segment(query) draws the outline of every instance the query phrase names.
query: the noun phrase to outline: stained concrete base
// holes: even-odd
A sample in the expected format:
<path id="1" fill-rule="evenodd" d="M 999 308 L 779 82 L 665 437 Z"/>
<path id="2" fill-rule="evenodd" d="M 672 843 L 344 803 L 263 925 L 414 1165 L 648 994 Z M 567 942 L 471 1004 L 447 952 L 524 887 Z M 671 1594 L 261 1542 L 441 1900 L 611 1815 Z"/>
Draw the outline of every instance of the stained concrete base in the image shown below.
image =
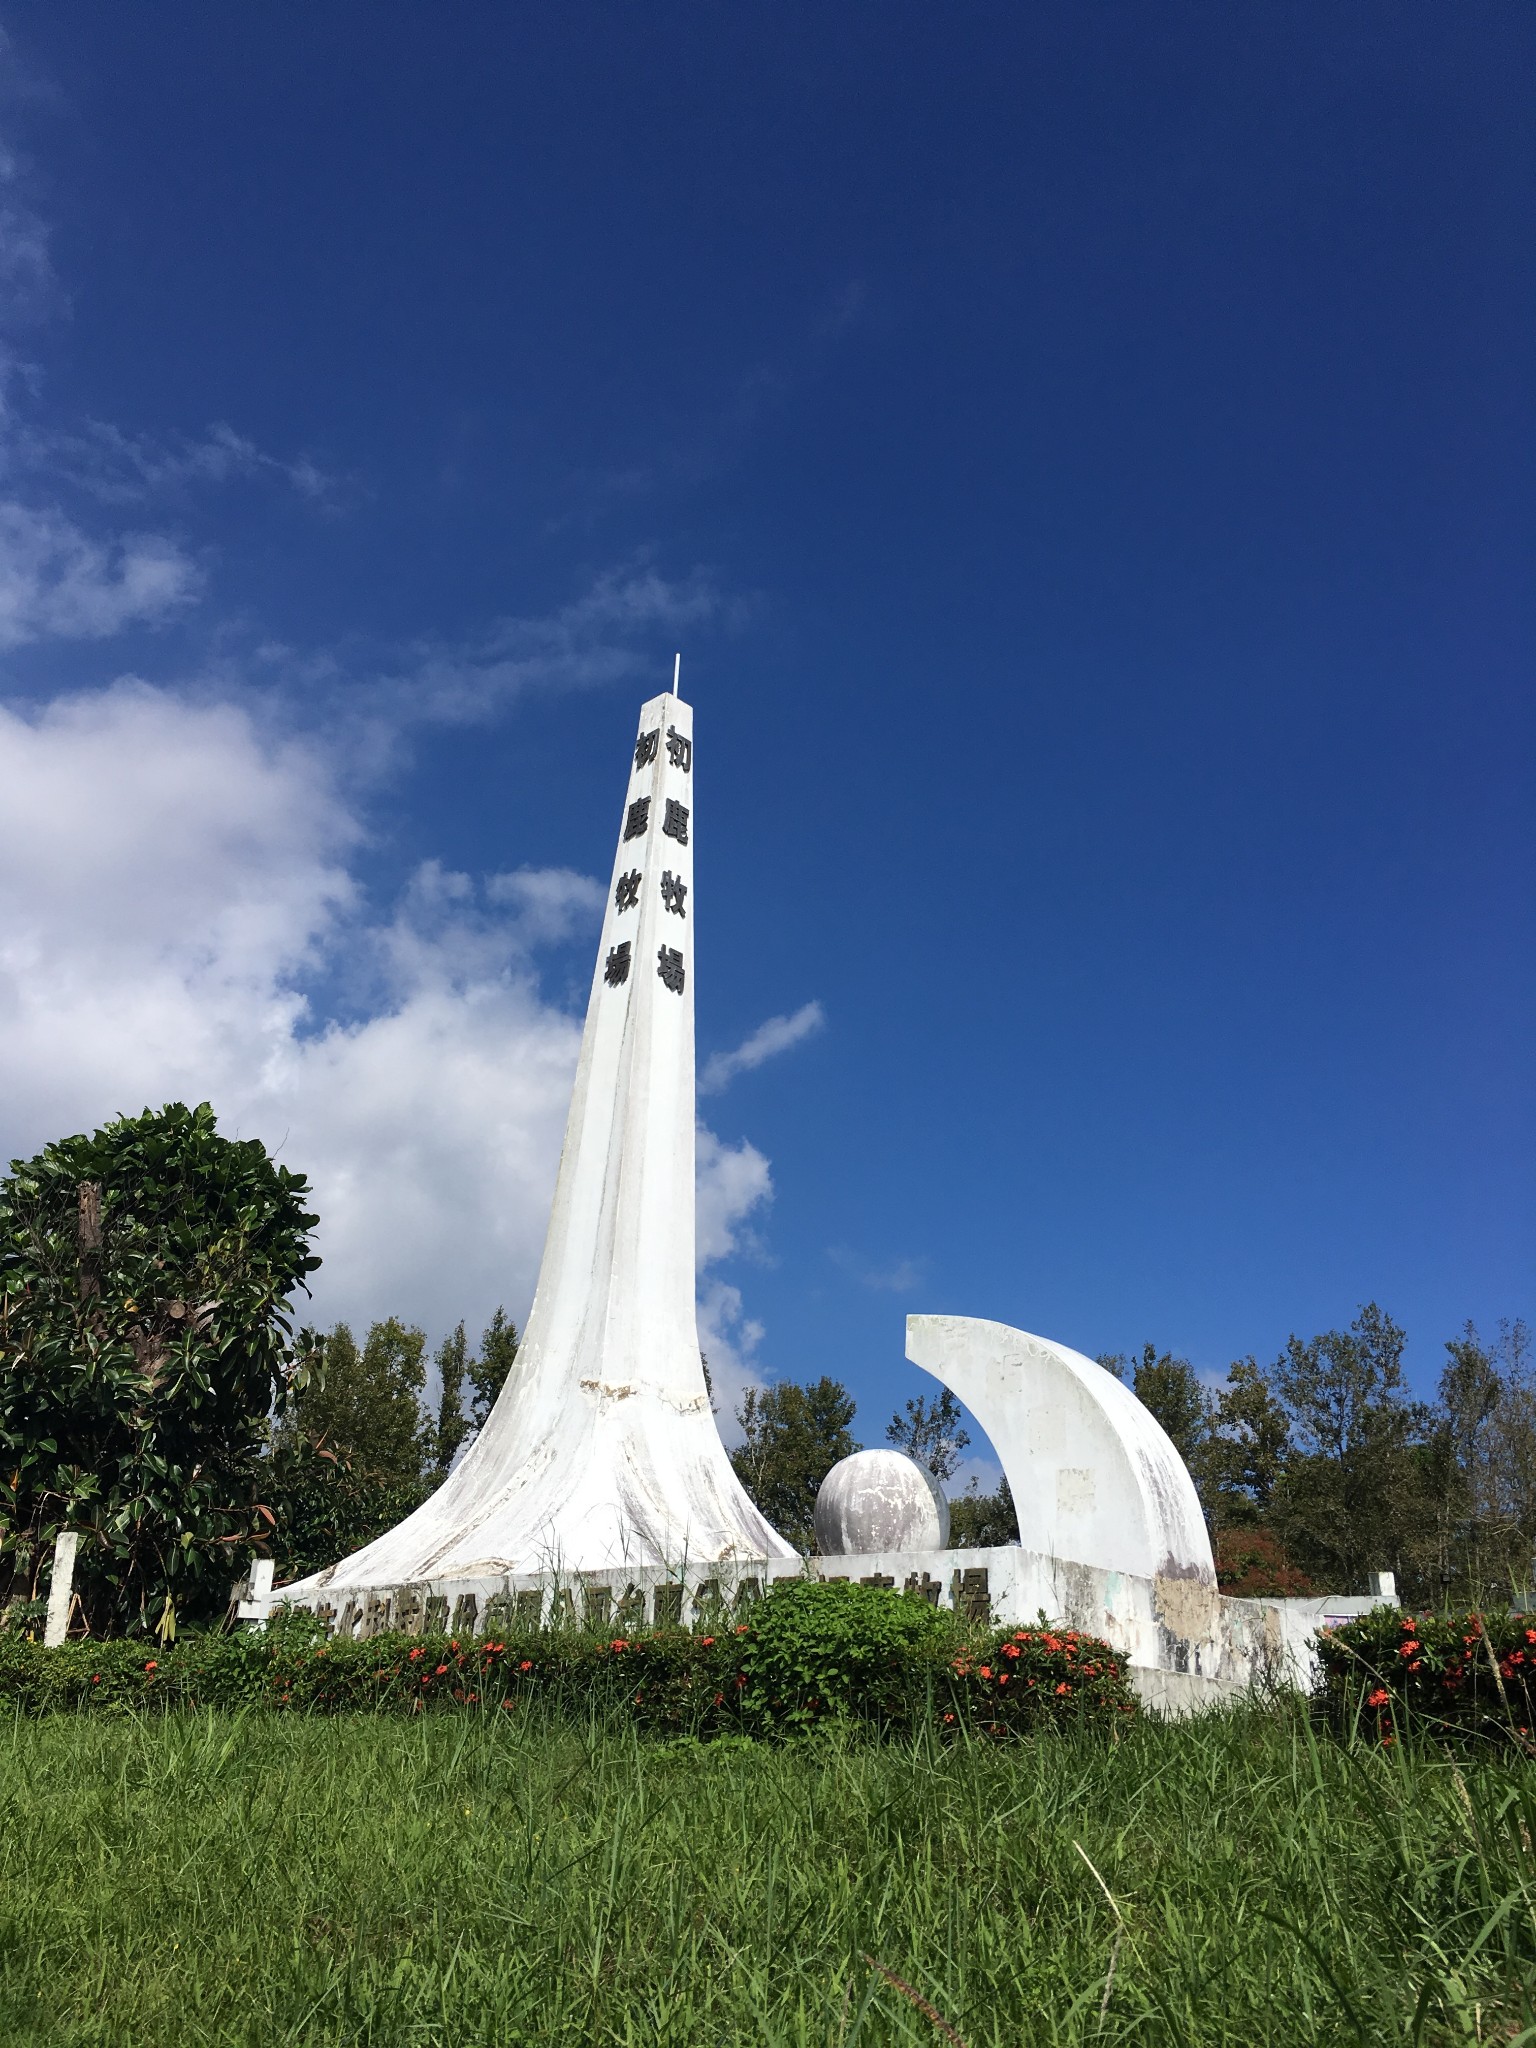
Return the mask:
<path id="1" fill-rule="evenodd" d="M 469 1579 L 443 1578 L 392 1588 L 330 1586 L 316 1594 L 311 1580 L 297 1603 L 321 1614 L 336 1635 L 372 1635 L 385 1629 L 474 1631 L 565 1625 L 631 1632 L 647 1626 L 688 1624 L 748 1610 L 769 1582 L 800 1576 L 874 1584 L 997 1623 L 1029 1625 L 1040 1619 L 1105 1637 L 1126 1659 L 1130 1677 L 1149 1708 L 1181 1715 L 1275 1686 L 1310 1689 L 1316 1673 L 1316 1631 L 1380 1604 L 1373 1598 L 1233 1599 L 1187 1577 L 1117 1573 L 1009 1546 L 989 1549 L 899 1552 L 805 1560 L 744 1560 L 730 1566 L 659 1567 Z M 259 1620 L 282 1606 L 290 1593 L 278 1587 L 242 1605 L 241 1613 Z"/>

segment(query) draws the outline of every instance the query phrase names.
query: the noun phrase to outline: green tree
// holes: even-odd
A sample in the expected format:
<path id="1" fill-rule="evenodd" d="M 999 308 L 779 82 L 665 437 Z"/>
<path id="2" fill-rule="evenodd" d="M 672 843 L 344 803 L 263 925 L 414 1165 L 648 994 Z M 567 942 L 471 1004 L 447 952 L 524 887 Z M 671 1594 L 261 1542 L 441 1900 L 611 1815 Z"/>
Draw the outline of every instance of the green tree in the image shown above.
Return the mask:
<path id="1" fill-rule="evenodd" d="M 454 1457 L 470 1432 L 470 1424 L 463 1405 L 467 1366 L 465 1325 L 461 1320 L 437 1350 L 436 1359 L 440 1380 L 440 1395 L 435 1438 L 435 1464 L 439 1478 L 446 1476 L 452 1465 Z"/>
<path id="2" fill-rule="evenodd" d="M 360 1474 L 389 1486 L 419 1484 L 426 1466 L 435 1456 L 435 1433 L 422 1410 L 421 1399 L 425 1385 L 425 1332 L 391 1318 L 372 1324 L 360 1351 L 347 1323 L 338 1324 L 325 1341 L 322 1367 L 294 1397 L 288 1425 L 297 1434 L 340 1455 Z"/>
<path id="3" fill-rule="evenodd" d="M 906 1401 L 904 1411 L 894 1414 L 886 1429 L 887 1441 L 921 1463 L 941 1485 L 952 1475 L 958 1465 L 961 1453 L 970 1443 L 969 1433 L 961 1426 L 961 1407 L 952 1393 L 945 1387 L 932 1402 L 922 1396 Z"/>
<path id="4" fill-rule="evenodd" d="M 1536 1378 L 1532 1371 L 1529 1333 L 1522 1321 L 1500 1323 L 1496 1338 L 1486 1343 L 1470 1321 L 1459 1338 L 1448 1341 L 1427 1459 L 1435 1514 L 1436 1576 L 1443 1594 L 1479 1603 L 1529 1589 L 1536 1546 Z"/>
<path id="5" fill-rule="evenodd" d="M 1404 1395 L 1402 1366 L 1405 1332 L 1373 1302 L 1364 1306 L 1348 1331 L 1329 1331 L 1304 1342 L 1293 1335 L 1267 1377 L 1289 1418 L 1295 1446 L 1271 1502 L 1277 1528 L 1290 1552 L 1308 1573 L 1331 1580 L 1333 1591 L 1362 1590 L 1371 1571 L 1391 1567 L 1406 1584 L 1419 1566 L 1431 1512 L 1422 1453 L 1426 1417 Z"/>
<path id="6" fill-rule="evenodd" d="M 736 1414 L 745 1439 L 729 1456 L 744 1487 L 766 1517 L 794 1547 L 808 1554 L 814 1549 L 814 1505 L 821 1482 L 833 1465 L 859 1448 L 848 1430 L 856 1406 L 844 1385 L 825 1376 L 807 1386 L 785 1381 L 764 1389 L 748 1388 Z"/>
<path id="7" fill-rule="evenodd" d="M 1232 1362 L 1225 1385 L 1217 1395 L 1197 1475 L 1210 1518 L 1217 1528 L 1254 1528 L 1267 1523 L 1276 1492 L 1292 1452 L 1290 1421 L 1254 1358 Z"/>
<path id="8" fill-rule="evenodd" d="M 1193 1472 L 1210 1425 L 1210 1403 L 1191 1362 L 1167 1352 L 1160 1353 L 1149 1342 L 1134 1360 L 1123 1354 L 1102 1355 L 1095 1361 L 1131 1385 L 1137 1397 L 1154 1416 Z"/>
<path id="9" fill-rule="evenodd" d="M 482 1337 L 477 1357 L 467 1362 L 467 1373 L 472 1388 L 471 1423 L 476 1433 L 483 1428 L 515 1361 L 520 1340 L 516 1327 L 499 1305 Z"/>
<path id="10" fill-rule="evenodd" d="M 306 1179 L 273 1162 L 259 1142 L 220 1137 L 211 1106 L 176 1103 L 50 1145 L 0 1181 L 0 1588 L 10 1599 L 36 1596 L 40 1569 L 61 1526 L 82 1531 L 80 1595 L 92 1628 L 104 1633 L 174 1625 L 221 1609 L 237 1565 L 237 1546 L 266 1533 L 272 1513 L 261 1497 L 271 1412 L 306 1374 L 312 1340 L 293 1330 L 291 1300 L 316 1268 Z"/>
<path id="11" fill-rule="evenodd" d="M 950 1502 L 950 1544 L 957 1548 L 985 1548 L 1016 1544 L 1019 1540 L 1016 1512 L 1009 1482 L 1004 1475 L 994 1493 L 982 1494 L 974 1480 L 968 1489 Z"/>

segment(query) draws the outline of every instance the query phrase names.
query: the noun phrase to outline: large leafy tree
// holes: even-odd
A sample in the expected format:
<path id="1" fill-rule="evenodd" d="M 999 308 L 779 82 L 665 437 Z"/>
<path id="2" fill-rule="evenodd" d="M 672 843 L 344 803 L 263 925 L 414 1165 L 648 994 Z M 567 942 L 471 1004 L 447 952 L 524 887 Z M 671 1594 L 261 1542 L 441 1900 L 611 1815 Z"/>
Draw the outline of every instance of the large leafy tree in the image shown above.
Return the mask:
<path id="1" fill-rule="evenodd" d="M 962 1409 L 952 1392 L 945 1387 L 932 1401 L 921 1395 L 906 1402 L 904 1409 L 893 1415 L 886 1429 L 887 1441 L 921 1463 L 940 1484 L 951 1477 L 971 1439 L 962 1425 Z"/>
<path id="2" fill-rule="evenodd" d="M 1387 1567 L 1410 1578 L 1419 1564 L 1432 1513 L 1424 1454 L 1428 1417 L 1406 1394 L 1402 1364 L 1406 1333 L 1374 1303 L 1368 1303 L 1346 1331 L 1328 1331 L 1304 1342 L 1294 1335 L 1267 1377 L 1289 1419 L 1295 1448 L 1275 1489 L 1272 1510 L 1279 1535 L 1302 1567 L 1341 1591 L 1362 1590 L 1371 1571 Z"/>
<path id="3" fill-rule="evenodd" d="M 814 1548 L 814 1505 L 822 1481 L 833 1464 L 860 1448 L 848 1431 L 856 1405 L 843 1384 L 827 1376 L 805 1386 L 785 1381 L 764 1389 L 748 1388 L 736 1414 L 745 1439 L 731 1454 L 732 1465 L 747 1491 L 766 1517 L 794 1547 L 809 1554 Z"/>
<path id="4" fill-rule="evenodd" d="M 1536 1381 L 1527 1326 L 1518 1321 L 1501 1323 L 1493 1340 L 1485 1340 L 1470 1322 L 1459 1337 L 1448 1342 L 1426 1461 L 1435 1508 L 1435 1574 L 1444 1590 L 1479 1604 L 1528 1589 L 1536 1552 Z"/>
<path id="5" fill-rule="evenodd" d="M 294 1396 L 285 1422 L 284 1435 L 336 1453 L 360 1474 L 388 1488 L 419 1485 L 436 1455 L 436 1433 L 421 1404 L 426 1381 L 424 1331 L 391 1317 L 372 1324 L 360 1349 L 348 1324 L 338 1324 L 325 1339 L 323 1365 Z"/>
<path id="6" fill-rule="evenodd" d="M 1293 1452 L 1290 1419 L 1254 1358 L 1232 1363 L 1224 1386 L 1217 1393 L 1208 1433 L 1198 1461 L 1197 1475 L 1210 1517 L 1217 1528 L 1254 1528 L 1268 1520 L 1278 1486 Z"/>
<path id="7" fill-rule="evenodd" d="M 440 1391 L 435 1437 L 435 1465 L 438 1478 L 446 1477 L 458 1450 L 470 1432 L 470 1422 L 464 1411 L 463 1401 L 466 1375 L 466 1334 L 464 1321 L 460 1321 L 440 1346 L 436 1354 Z"/>
<path id="8" fill-rule="evenodd" d="M 0 1585 L 9 1598 L 33 1598 L 55 1535 L 66 1525 L 82 1531 L 81 1594 L 90 1625 L 100 1631 L 161 1627 L 222 1607 L 241 1547 L 269 1529 L 272 1515 L 261 1496 L 270 1413 L 303 1372 L 309 1344 L 293 1330 L 292 1300 L 316 1266 L 306 1180 L 270 1158 L 260 1143 L 221 1137 L 211 1107 L 174 1104 L 51 1144 L 0 1181 Z"/>
<path id="9" fill-rule="evenodd" d="M 466 1369 L 472 1391 L 471 1408 L 471 1424 L 476 1433 L 483 1427 L 516 1359 L 520 1338 L 515 1325 L 499 1305 L 482 1337 L 477 1357 L 467 1361 Z"/>
<path id="10" fill-rule="evenodd" d="M 1101 1355 L 1096 1362 L 1130 1384 L 1138 1399 L 1154 1415 L 1188 1466 L 1194 1470 L 1209 1427 L 1209 1401 L 1190 1361 L 1166 1352 L 1161 1353 L 1149 1342 L 1135 1359 L 1122 1354 Z"/>

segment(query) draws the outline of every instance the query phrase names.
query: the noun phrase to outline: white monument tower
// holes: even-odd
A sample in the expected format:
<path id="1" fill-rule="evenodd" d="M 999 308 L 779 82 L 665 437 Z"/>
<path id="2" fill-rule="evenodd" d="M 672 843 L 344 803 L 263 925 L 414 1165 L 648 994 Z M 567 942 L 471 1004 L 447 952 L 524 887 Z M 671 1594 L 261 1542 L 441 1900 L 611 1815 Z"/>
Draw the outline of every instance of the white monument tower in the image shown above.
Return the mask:
<path id="1" fill-rule="evenodd" d="M 675 687 L 642 707 L 546 1244 L 533 1305 L 514 1367 L 480 1436 L 437 1492 L 394 1530 L 283 1595 L 301 1602 L 330 1588 L 380 1588 L 430 1580 L 789 1558 L 795 1554 L 758 1511 L 735 1476 L 717 1431 L 703 1377 L 695 1304 L 694 769 L 691 708 L 677 696 Z"/>

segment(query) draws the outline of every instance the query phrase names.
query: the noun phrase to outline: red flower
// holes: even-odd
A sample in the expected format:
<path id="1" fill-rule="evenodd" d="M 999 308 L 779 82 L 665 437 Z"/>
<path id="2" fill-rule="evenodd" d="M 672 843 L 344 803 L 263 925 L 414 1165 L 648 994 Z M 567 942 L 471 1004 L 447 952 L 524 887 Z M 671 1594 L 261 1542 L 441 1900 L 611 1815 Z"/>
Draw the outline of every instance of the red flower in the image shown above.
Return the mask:
<path id="1" fill-rule="evenodd" d="M 1021 1653 L 1018 1646 L 1015 1642 L 1003 1644 L 1001 1653 L 1012 1659 L 1017 1659 Z"/>
<path id="2" fill-rule="evenodd" d="M 1379 1688 L 1369 1695 L 1367 1705 L 1373 1709 L 1379 1709 L 1387 1704 L 1390 1696 L 1386 1689 Z"/>
<path id="3" fill-rule="evenodd" d="M 748 1632 L 748 1624 L 737 1624 L 734 1632 L 738 1635 L 743 1634 Z"/>
<path id="4" fill-rule="evenodd" d="M 448 1668 L 446 1664 L 439 1664 L 435 1669 L 434 1675 L 444 1675 Z"/>
<path id="5" fill-rule="evenodd" d="M 712 1636 L 707 1636 L 700 1639 L 700 1643 L 701 1647 L 712 1647 L 716 1639 Z"/>
<path id="6" fill-rule="evenodd" d="M 952 1712 L 946 1712 L 943 1718 L 946 1723 L 953 1723 L 955 1716 Z"/>
<path id="7" fill-rule="evenodd" d="M 738 1689 L 744 1687 L 747 1682 L 745 1674 L 738 1674 L 735 1683 Z"/>
<path id="8" fill-rule="evenodd" d="M 157 1660 L 149 1660 L 144 1667 L 146 1673 L 153 1673 L 157 1668 Z"/>
<path id="9" fill-rule="evenodd" d="M 92 1677 L 92 1684 L 100 1683 L 99 1674 L 94 1674 Z"/>
<path id="10" fill-rule="evenodd" d="M 424 1653 L 423 1648 L 420 1646 L 412 1649 L 408 1654 L 408 1661 L 417 1661 Z"/>
<path id="11" fill-rule="evenodd" d="M 991 1668 L 987 1665 L 983 1665 L 979 1667 L 981 1676 L 985 1679 L 990 1679 L 993 1675 Z"/>
<path id="12" fill-rule="evenodd" d="M 1055 1691 L 1058 1696 L 1071 1693 L 1071 1685 L 1064 1681 L 1057 1684 Z"/>
<path id="13" fill-rule="evenodd" d="M 723 1703 L 724 1699 L 724 1694 L 717 1692 L 714 1697 L 713 1704 L 718 1705 Z"/>
<path id="14" fill-rule="evenodd" d="M 999 1686 L 1005 1685 L 1008 1681 L 1009 1674 L 1005 1672 L 998 1675 L 998 1682 Z"/>
<path id="15" fill-rule="evenodd" d="M 527 1672 L 532 1669 L 531 1660 L 523 1660 L 519 1666 L 520 1672 Z"/>
<path id="16" fill-rule="evenodd" d="M 625 1639 L 613 1639 L 610 1645 L 611 1651 L 616 1652 L 621 1652 L 625 1650 L 629 1647 L 629 1642 Z"/>
<path id="17" fill-rule="evenodd" d="M 1409 1640 L 1402 1645 L 1399 1653 L 1401 1657 L 1408 1658 L 1419 1650 L 1421 1646 L 1417 1640 Z"/>
<path id="18" fill-rule="evenodd" d="M 1408 1664 L 1407 1668 L 1410 1673 L 1419 1671 L 1422 1667 L 1422 1659 L 1415 1658 Z"/>

